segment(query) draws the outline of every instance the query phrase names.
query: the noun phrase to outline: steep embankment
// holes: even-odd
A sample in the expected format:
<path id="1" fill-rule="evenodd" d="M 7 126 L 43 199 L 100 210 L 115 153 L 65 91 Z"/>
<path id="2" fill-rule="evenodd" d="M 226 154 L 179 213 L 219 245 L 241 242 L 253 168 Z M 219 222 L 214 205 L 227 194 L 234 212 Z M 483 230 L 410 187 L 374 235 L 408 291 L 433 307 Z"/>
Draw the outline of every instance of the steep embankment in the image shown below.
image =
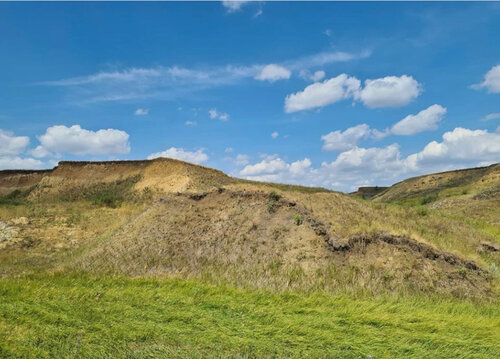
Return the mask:
<path id="1" fill-rule="evenodd" d="M 40 200 L 68 195 L 69 192 L 74 197 L 75 193 L 91 186 L 121 182 L 129 182 L 134 190 L 142 190 L 148 188 L 167 193 L 208 191 L 223 185 L 234 182 L 232 178 L 217 170 L 172 159 L 161 158 L 152 160 L 128 161 L 80 162 L 61 161 L 53 170 L 31 171 L 0 171 L 0 194 L 6 195 L 16 190 L 28 192 L 29 200 Z"/>

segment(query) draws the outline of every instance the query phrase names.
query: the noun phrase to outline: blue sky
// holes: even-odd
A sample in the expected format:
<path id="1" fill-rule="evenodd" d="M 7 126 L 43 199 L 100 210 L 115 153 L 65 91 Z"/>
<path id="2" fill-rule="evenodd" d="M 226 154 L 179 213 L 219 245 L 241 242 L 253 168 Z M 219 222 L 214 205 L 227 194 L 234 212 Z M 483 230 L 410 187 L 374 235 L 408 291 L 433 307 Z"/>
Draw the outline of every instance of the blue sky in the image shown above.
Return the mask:
<path id="1" fill-rule="evenodd" d="M 498 3 L 335 3 L 319 2 L 57 3 L 0 3 L 0 168 L 50 168 L 62 160 L 140 159 L 166 155 L 214 167 L 238 177 L 319 186 L 348 191 L 362 185 L 386 185 L 417 174 L 500 162 L 500 7 Z"/>

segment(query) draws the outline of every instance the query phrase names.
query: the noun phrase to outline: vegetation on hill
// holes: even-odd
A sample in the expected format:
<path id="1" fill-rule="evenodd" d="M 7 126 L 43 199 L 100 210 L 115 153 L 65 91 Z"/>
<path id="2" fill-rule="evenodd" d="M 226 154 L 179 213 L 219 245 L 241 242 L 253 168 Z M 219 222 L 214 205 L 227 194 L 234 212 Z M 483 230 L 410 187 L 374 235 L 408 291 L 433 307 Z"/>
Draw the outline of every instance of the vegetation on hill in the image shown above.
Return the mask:
<path id="1" fill-rule="evenodd" d="M 150 161 L 64 163 L 50 172 L 10 171 L 0 174 L 0 338 L 0 357 L 210 357 L 301 356 L 320 357 L 498 357 L 500 272 L 500 165 L 409 179 L 382 191 L 369 191 L 371 200 L 319 188 L 255 182 L 231 178 L 219 171 L 174 160 L 162 159 Z"/>

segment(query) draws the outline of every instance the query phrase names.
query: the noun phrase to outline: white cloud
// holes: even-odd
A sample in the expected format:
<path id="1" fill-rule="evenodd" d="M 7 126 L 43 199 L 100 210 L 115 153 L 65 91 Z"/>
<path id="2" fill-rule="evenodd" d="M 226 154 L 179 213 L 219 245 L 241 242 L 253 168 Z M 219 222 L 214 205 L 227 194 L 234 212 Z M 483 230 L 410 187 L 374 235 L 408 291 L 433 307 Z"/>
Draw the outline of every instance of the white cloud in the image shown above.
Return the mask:
<path id="1" fill-rule="evenodd" d="M 344 73 L 338 76 L 321 82 L 314 83 L 308 86 L 302 91 L 287 96 L 285 100 L 285 112 L 290 113 L 303 110 L 320 107 L 354 96 L 359 91 L 360 81 L 354 77 L 350 77 Z"/>
<path id="2" fill-rule="evenodd" d="M 500 118 L 500 113 L 492 113 L 485 116 L 485 117 L 480 120 L 482 121 L 487 121 L 494 120 Z"/>
<path id="3" fill-rule="evenodd" d="M 78 125 L 67 127 L 63 125 L 48 127 L 45 133 L 38 137 L 42 147 L 47 151 L 58 153 L 68 153 L 78 155 L 90 155 L 126 154 L 131 150 L 128 142 L 129 136 L 126 132 L 115 129 L 102 129 L 94 132 L 89 130 L 83 129 Z"/>
<path id="4" fill-rule="evenodd" d="M 39 169 L 47 167 L 42 161 L 36 159 L 30 158 L 24 158 L 17 156 L 2 156 L 0 159 L 0 169 Z"/>
<path id="5" fill-rule="evenodd" d="M 222 121 L 226 121 L 229 119 L 229 115 L 226 113 L 221 113 L 219 112 L 215 109 L 211 109 L 208 111 L 210 119 L 218 119 Z"/>
<path id="6" fill-rule="evenodd" d="M 252 1 L 241 1 L 227 0 L 223 0 L 222 3 L 223 7 L 225 7 L 229 13 L 235 12 L 241 10 L 242 7 L 247 4 L 251 2 Z"/>
<path id="7" fill-rule="evenodd" d="M 302 160 L 293 162 L 289 164 L 280 158 L 275 156 L 271 156 L 254 165 L 248 165 L 242 169 L 239 173 L 243 177 L 254 180 L 266 181 L 283 182 L 284 180 L 289 183 L 299 183 L 304 176 L 308 174 L 312 162 L 307 158 Z"/>
<path id="8" fill-rule="evenodd" d="M 486 165 L 500 161 L 500 126 L 494 133 L 486 130 L 473 130 L 462 128 L 456 128 L 452 131 L 444 133 L 441 142 L 433 141 L 426 145 L 423 150 L 405 157 L 401 154 L 399 145 L 395 143 L 384 147 L 361 148 L 349 143 L 353 147 L 341 153 L 331 162 L 324 162 L 317 168 L 312 167 L 308 158 L 289 163 L 276 155 L 264 157 L 260 162 L 248 165 L 239 172 L 240 176 L 248 179 L 318 186 L 350 191 L 361 185 L 389 185 L 408 177 L 424 174 L 454 169 Z M 359 133 L 366 133 L 370 130 L 365 127 Z"/>
<path id="9" fill-rule="evenodd" d="M 270 64 L 263 67 L 262 69 L 255 77 L 256 80 L 273 82 L 284 79 L 289 79 L 291 75 L 291 71 L 285 67 L 275 64 Z"/>
<path id="10" fill-rule="evenodd" d="M 243 166 L 248 164 L 249 162 L 249 156 L 244 154 L 238 154 L 235 159 L 235 164 L 239 166 Z"/>
<path id="11" fill-rule="evenodd" d="M 372 136 L 373 132 L 367 124 L 361 124 L 356 126 L 348 128 L 343 133 L 339 130 L 333 131 L 325 135 L 321 136 L 321 140 L 324 142 L 322 147 L 324 150 L 331 151 L 352 149 L 352 148 L 356 147 L 359 141 L 364 138 L 368 138 Z"/>
<path id="12" fill-rule="evenodd" d="M 363 89 L 361 83 L 357 78 L 343 74 L 339 76 L 307 86 L 303 91 L 288 95 L 285 99 L 285 112 L 289 113 L 299 111 L 325 106 L 349 98 L 362 101 L 364 105 L 370 108 L 385 107 L 397 107 L 405 105 L 417 97 L 421 92 L 421 85 L 410 76 L 404 75 L 400 77 L 390 76 L 373 80 L 366 80 Z M 305 76 L 307 71 L 300 73 Z"/>
<path id="13" fill-rule="evenodd" d="M 232 147 L 229 147 L 225 148 L 224 152 L 226 153 L 230 153 L 234 152 L 234 149 Z"/>
<path id="14" fill-rule="evenodd" d="M 134 113 L 135 115 L 140 116 L 148 115 L 149 111 L 149 109 L 138 108 Z"/>
<path id="15" fill-rule="evenodd" d="M 500 65 L 497 65 L 493 67 L 485 74 L 483 82 L 470 86 L 474 89 L 479 89 L 486 88 L 487 92 L 492 93 L 500 93 Z"/>
<path id="16" fill-rule="evenodd" d="M 398 135 L 410 135 L 425 131 L 434 130 L 438 128 L 437 123 L 443 118 L 447 111 L 447 109 L 439 105 L 435 104 L 422 111 L 415 115 L 409 115 L 400 121 L 395 124 L 391 129 L 391 133 Z"/>
<path id="17" fill-rule="evenodd" d="M 443 165 L 457 165 L 465 167 L 475 165 L 481 162 L 489 161 L 500 162 L 500 127 L 497 128 L 496 132 L 491 133 L 486 130 L 474 130 L 458 127 L 451 131 L 444 133 L 442 142 L 433 141 L 426 145 L 421 152 L 408 156 L 408 165 L 412 167 L 427 167 L 434 168 Z"/>
<path id="18" fill-rule="evenodd" d="M 398 107 L 406 105 L 417 97 L 418 97 L 422 90 L 420 85 L 412 76 L 403 75 L 399 77 L 395 76 L 389 76 L 382 78 L 372 80 L 370 79 L 366 80 L 364 88 L 360 92 L 359 96 L 364 105 L 370 108 L 391 107 Z"/>
<path id="19" fill-rule="evenodd" d="M 186 121 L 185 124 L 187 126 L 192 126 L 190 127 L 195 126 L 197 125 L 197 122 L 195 121 Z"/>
<path id="20" fill-rule="evenodd" d="M 360 176 L 368 176 L 376 178 L 382 177 L 386 174 L 392 174 L 393 172 L 402 170 L 402 161 L 400 156 L 399 147 L 396 143 L 386 147 L 380 148 L 375 147 L 371 148 L 365 148 L 355 147 L 347 151 L 340 153 L 336 159 L 329 164 L 323 162 L 322 167 L 328 170 L 334 174 L 338 174 L 340 178 L 348 179 L 351 178 L 356 178 Z"/>
<path id="21" fill-rule="evenodd" d="M 310 81 L 317 82 L 323 79 L 325 76 L 326 75 L 324 71 L 322 70 L 318 70 L 313 73 L 306 69 L 304 71 L 304 69 L 299 72 L 299 76 L 305 80 Z"/>
<path id="22" fill-rule="evenodd" d="M 16 136 L 11 132 L 5 131 L 0 129 L 0 155 L 17 155 L 24 152 L 30 141 L 28 136 Z"/>
<path id="23" fill-rule="evenodd" d="M 151 154 L 146 158 L 151 159 L 162 157 L 172 158 L 194 163 L 199 164 L 204 163 L 208 160 L 208 156 L 203 149 L 199 149 L 193 152 L 189 151 L 186 151 L 182 148 L 172 147 L 164 151 Z"/>
<path id="24" fill-rule="evenodd" d="M 356 54 L 339 51 L 331 52 L 332 51 L 327 51 L 294 60 L 285 62 L 288 68 L 293 70 L 297 70 L 318 67 L 334 63 L 351 61 L 353 60 L 366 58 L 371 55 L 371 51 L 365 51 Z"/>
<path id="25" fill-rule="evenodd" d="M 332 30 L 331 29 L 327 29 L 323 32 L 326 36 L 331 37 L 332 33 Z"/>
<path id="26" fill-rule="evenodd" d="M 211 119 L 213 119 L 217 118 L 218 114 L 216 110 L 217 109 L 210 109 L 208 112 Z"/>
<path id="27" fill-rule="evenodd" d="M 271 137 L 274 139 L 276 139 L 279 135 L 280 134 L 276 131 L 275 131 L 271 133 Z"/>
<path id="28" fill-rule="evenodd" d="M 319 70 L 315 72 L 314 72 L 311 77 L 311 80 L 315 82 L 322 80 L 325 76 L 325 72 L 323 70 Z"/>
<path id="29" fill-rule="evenodd" d="M 344 131 L 336 130 L 322 136 L 321 139 L 324 143 L 322 149 L 329 151 L 340 151 L 352 149 L 357 146 L 361 140 L 370 138 L 375 139 L 382 139 L 390 134 L 403 135 L 409 135 L 428 130 L 437 129 L 437 124 L 443 117 L 446 113 L 446 108 L 439 105 L 433 105 L 415 115 L 409 115 L 394 125 L 390 130 L 386 129 L 382 131 L 376 129 L 372 129 L 366 124 L 362 124 L 348 128 Z"/>
<path id="30" fill-rule="evenodd" d="M 54 157 L 56 157 L 56 155 L 49 151 L 44 147 L 42 145 L 38 145 L 35 149 L 31 150 L 30 153 L 31 155 L 37 158 Z"/>
<path id="31" fill-rule="evenodd" d="M 65 93 L 71 101 L 78 103 L 87 103 L 117 101 L 127 101 L 137 99 L 147 99 L 151 98 L 164 99 L 174 99 L 185 98 L 187 94 L 201 91 L 216 87 L 235 85 L 246 79 L 253 78 L 260 74 L 266 66 L 265 64 L 235 65 L 230 64 L 223 66 L 206 66 L 194 68 L 189 68 L 177 66 L 158 66 L 151 68 L 128 68 L 111 71 L 104 71 L 86 76 L 81 76 L 40 83 L 39 85 L 64 87 L 68 89 Z M 350 61 L 370 56 L 370 52 L 366 51 L 357 54 L 338 51 L 327 51 L 300 58 L 284 60 L 274 65 L 294 71 L 322 66 L 333 63 Z"/>

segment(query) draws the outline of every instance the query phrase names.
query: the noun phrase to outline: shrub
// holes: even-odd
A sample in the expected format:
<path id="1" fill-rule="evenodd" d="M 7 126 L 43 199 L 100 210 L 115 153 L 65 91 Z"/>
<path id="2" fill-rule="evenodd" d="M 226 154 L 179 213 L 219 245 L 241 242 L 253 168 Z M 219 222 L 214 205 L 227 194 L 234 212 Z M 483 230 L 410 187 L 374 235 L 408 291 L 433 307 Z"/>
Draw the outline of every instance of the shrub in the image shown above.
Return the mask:
<path id="1" fill-rule="evenodd" d="M 29 193 L 29 191 L 25 193 L 24 193 L 18 189 L 15 190 L 3 196 L 0 196 L 0 204 L 18 205 L 22 203 L 26 198 Z"/>
<path id="2" fill-rule="evenodd" d="M 420 204 L 423 205 L 430 203 L 436 200 L 437 199 L 437 195 L 435 193 L 434 195 L 430 195 L 426 196 L 425 197 L 421 199 Z"/>
<path id="3" fill-rule="evenodd" d="M 112 208 L 120 207 L 124 199 L 122 194 L 118 191 L 112 189 L 91 195 L 89 199 L 93 203 L 100 206 L 104 206 Z"/>
<path id="4" fill-rule="evenodd" d="M 278 200 L 282 197 L 279 194 L 274 191 L 273 191 L 269 193 L 269 200 L 272 201 L 276 201 L 274 202 L 280 201 Z"/>
<path id="5" fill-rule="evenodd" d="M 281 197 L 279 194 L 273 191 L 269 193 L 268 200 L 268 204 L 267 209 L 269 213 L 273 213 L 276 212 L 278 202 Z"/>
<path id="6" fill-rule="evenodd" d="M 296 214 L 294 217 L 294 221 L 295 225 L 299 226 L 300 225 L 303 223 L 303 220 L 300 214 Z"/>

